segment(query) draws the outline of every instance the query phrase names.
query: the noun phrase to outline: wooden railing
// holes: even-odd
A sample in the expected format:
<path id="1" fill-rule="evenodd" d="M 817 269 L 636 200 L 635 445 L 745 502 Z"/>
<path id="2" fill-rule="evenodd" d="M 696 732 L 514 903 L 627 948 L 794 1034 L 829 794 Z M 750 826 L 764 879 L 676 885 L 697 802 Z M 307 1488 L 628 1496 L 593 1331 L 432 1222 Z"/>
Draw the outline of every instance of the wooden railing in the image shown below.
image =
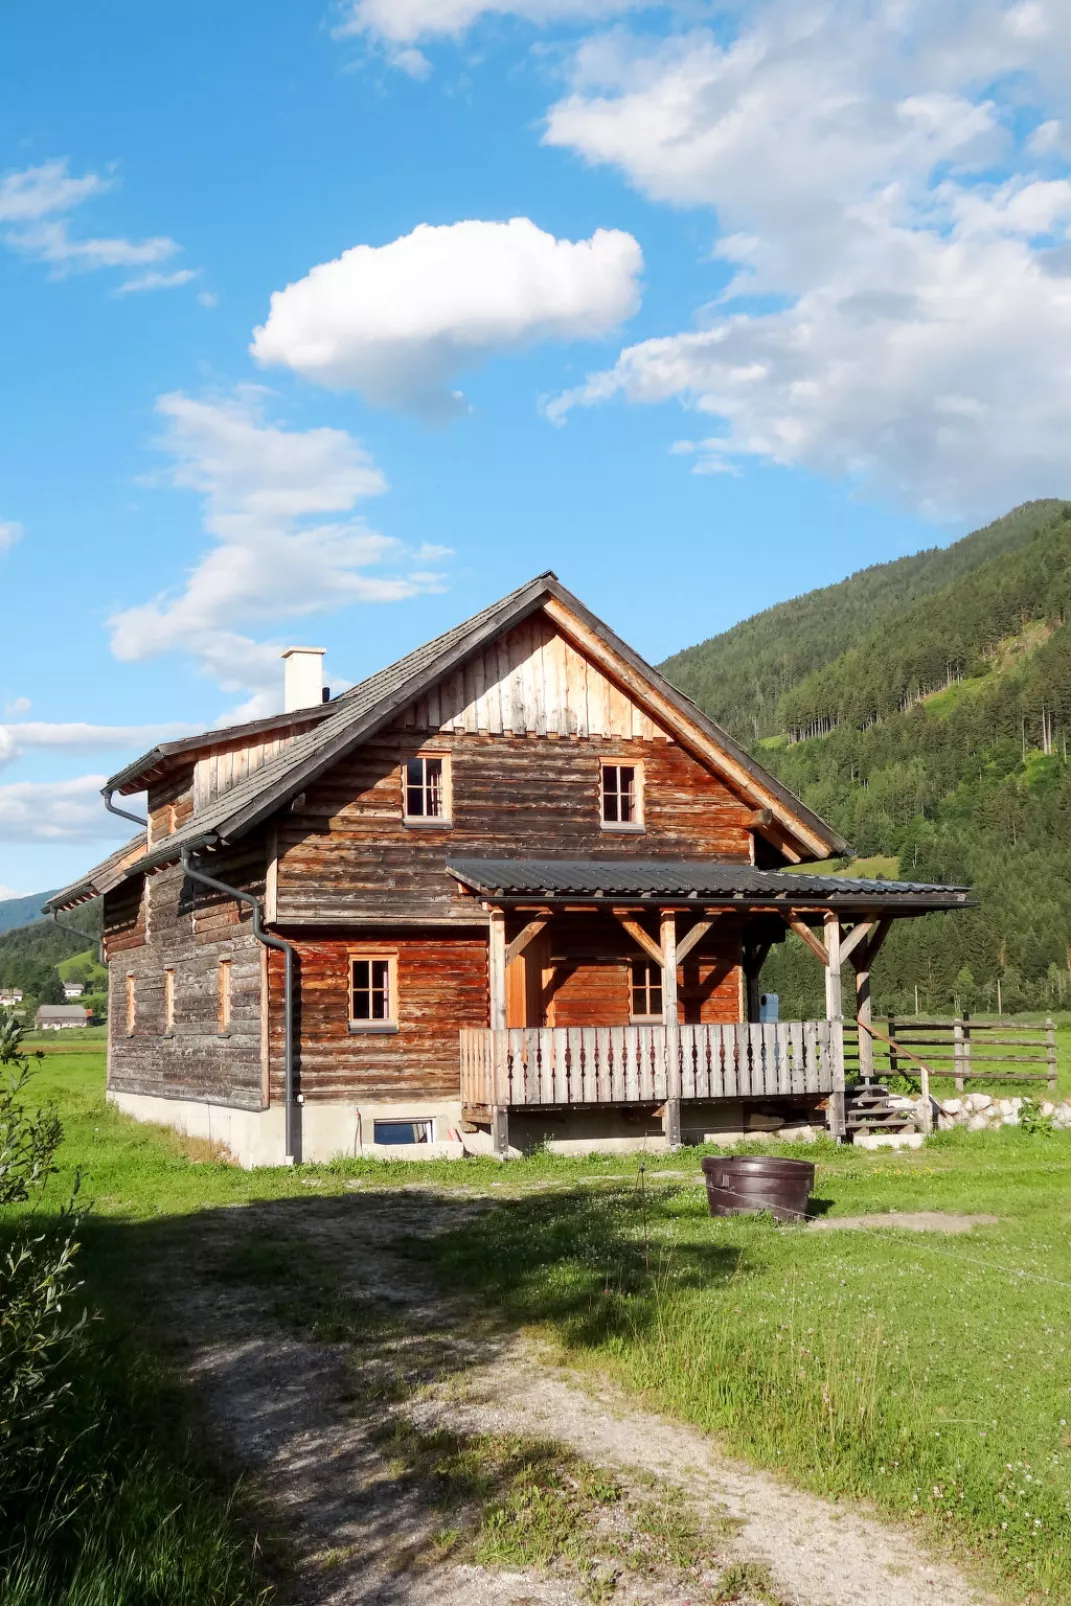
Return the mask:
<path id="1" fill-rule="evenodd" d="M 464 1105 L 510 1107 L 579 1105 L 658 1104 L 668 1099 L 709 1100 L 831 1093 L 844 1089 L 842 1023 L 812 1021 L 756 1024 L 594 1027 L 491 1029 L 467 1028 L 460 1032 L 461 1094 Z"/>
<path id="2" fill-rule="evenodd" d="M 1058 1078 L 1054 1021 L 1024 1023 L 1006 1020 L 976 1020 L 967 1015 L 951 1019 L 917 1019 L 909 1016 L 874 1020 L 873 1074 L 877 1077 L 896 1075 L 917 1076 L 916 1066 L 923 1061 L 932 1077 L 954 1079 L 958 1093 L 963 1091 L 967 1081 L 1046 1081 L 1054 1090 Z M 855 1021 L 845 1021 L 845 1056 L 849 1072 L 861 1067 Z"/>

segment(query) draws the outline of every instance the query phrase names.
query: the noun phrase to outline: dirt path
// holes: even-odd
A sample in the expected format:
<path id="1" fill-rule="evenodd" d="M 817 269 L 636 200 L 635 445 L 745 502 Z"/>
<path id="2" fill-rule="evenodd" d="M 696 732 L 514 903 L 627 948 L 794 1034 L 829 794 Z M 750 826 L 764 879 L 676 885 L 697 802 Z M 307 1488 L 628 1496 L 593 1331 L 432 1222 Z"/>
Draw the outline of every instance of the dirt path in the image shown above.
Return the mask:
<path id="1" fill-rule="evenodd" d="M 247 1471 L 266 1517 L 269 1539 L 284 1547 L 290 1563 L 279 1601 L 310 1606 L 598 1606 L 690 1606 L 730 1599 L 746 1606 L 969 1606 L 989 1600 L 946 1564 L 920 1554 L 915 1537 L 734 1464 L 699 1432 L 637 1410 L 622 1396 L 555 1368 L 529 1344 L 497 1333 L 423 1284 L 411 1264 L 390 1253 L 391 1238 L 429 1229 L 429 1202 L 396 1194 L 310 1201 L 307 1208 L 248 1207 L 214 1212 L 170 1264 L 166 1298 L 185 1335 L 188 1367 L 228 1450 Z"/>

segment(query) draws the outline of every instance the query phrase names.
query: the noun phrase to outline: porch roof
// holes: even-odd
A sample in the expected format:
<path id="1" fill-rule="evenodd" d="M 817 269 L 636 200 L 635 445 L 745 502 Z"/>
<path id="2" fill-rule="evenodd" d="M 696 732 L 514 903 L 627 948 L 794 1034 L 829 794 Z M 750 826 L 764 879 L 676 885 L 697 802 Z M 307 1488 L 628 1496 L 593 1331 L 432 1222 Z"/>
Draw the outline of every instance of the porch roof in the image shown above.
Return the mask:
<path id="1" fill-rule="evenodd" d="M 968 887 L 759 870 L 745 864 L 715 861 L 611 859 L 460 858 L 449 861 L 447 869 L 467 890 L 493 901 L 590 902 L 594 904 L 619 900 L 724 904 L 731 907 L 822 907 L 910 914 L 972 906 Z"/>

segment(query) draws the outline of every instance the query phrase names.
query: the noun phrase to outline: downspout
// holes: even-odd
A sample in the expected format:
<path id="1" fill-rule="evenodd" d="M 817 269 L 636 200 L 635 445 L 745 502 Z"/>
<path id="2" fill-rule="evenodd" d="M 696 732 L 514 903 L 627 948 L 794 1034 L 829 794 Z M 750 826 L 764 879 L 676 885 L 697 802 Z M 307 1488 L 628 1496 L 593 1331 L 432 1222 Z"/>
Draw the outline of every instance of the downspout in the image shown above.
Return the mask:
<path id="1" fill-rule="evenodd" d="M 102 796 L 106 809 L 115 815 L 142 826 L 147 826 L 147 820 L 114 804 L 112 800 L 113 789 L 105 786 L 102 790 Z"/>
<path id="2" fill-rule="evenodd" d="M 55 911 L 51 911 L 49 917 L 52 923 L 59 929 L 72 936 L 79 937 L 84 941 L 92 945 L 94 941 L 91 935 L 60 920 Z M 97 948 L 97 962 L 101 965 L 105 965 L 104 954 L 104 937 L 103 930 L 96 944 Z"/>
<path id="3" fill-rule="evenodd" d="M 297 1120 L 297 1106 L 295 1098 L 294 999 L 295 949 L 291 944 L 264 930 L 259 900 L 253 895 L 209 876 L 194 866 L 190 849 L 184 847 L 180 852 L 180 860 L 185 874 L 191 879 L 209 888 L 250 906 L 254 936 L 263 945 L 283 953 L 285 960 L 284 1011 L 285 1115 L 285 1163 L 292 1164 L 300 1160 L 300 1137 Z"/>

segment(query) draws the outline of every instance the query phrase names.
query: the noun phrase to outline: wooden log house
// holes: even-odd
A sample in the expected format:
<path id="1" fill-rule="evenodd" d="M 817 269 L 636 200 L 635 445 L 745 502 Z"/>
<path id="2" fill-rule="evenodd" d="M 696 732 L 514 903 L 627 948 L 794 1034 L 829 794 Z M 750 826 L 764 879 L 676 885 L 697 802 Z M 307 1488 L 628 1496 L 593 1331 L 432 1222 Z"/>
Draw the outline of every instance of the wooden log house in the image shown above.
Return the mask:
<path id="1" fill-rule="evenodd" d="M 342 695 L 321 701 L 318 649 L 290 650 L 285 714 L 156 746 L 109 781 L 104 799 L 147 794 L 146 830 L 46 906 L 55 914 L 101 896 L 110 990 L 108 1097 L 125 1112 L 223 1142 L 245 1165 L 356 1155 L 510 1154 L 542 1140 L 567 1149 L 682 1140 L 820 1120 L 843 1133 L 843 965 L 852 966 L 851 1005 L 868 1021 L 870 968 L 892 920 L 963 906 L 966 889 L 800 874 L 798 867 L 845 851 L 842 839 L 547 573 Z M 824 1020 L 760 1023 L 758 978 L 768 950 L 793 929 L 827 972 Z"/>

